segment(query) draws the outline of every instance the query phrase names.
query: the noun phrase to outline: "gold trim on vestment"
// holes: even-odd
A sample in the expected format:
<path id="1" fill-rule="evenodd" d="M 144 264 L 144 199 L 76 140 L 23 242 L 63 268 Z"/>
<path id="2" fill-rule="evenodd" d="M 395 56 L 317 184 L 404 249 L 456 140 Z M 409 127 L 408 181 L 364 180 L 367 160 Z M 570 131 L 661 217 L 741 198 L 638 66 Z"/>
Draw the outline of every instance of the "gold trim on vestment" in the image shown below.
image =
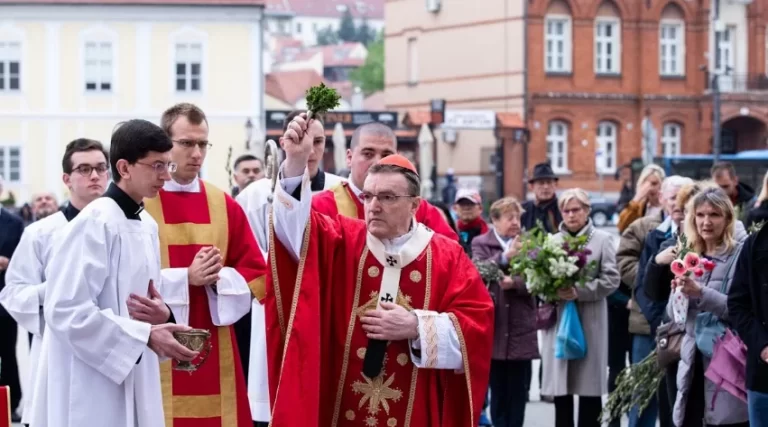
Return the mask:
<path id="1" fill-rule="evenodd" d="M 336 397 L 334 413 L 331 426 L 335 427 L 338 423 L 343 392 L 348 366 L 348 361 L 351 348 L 351 342 L 356 321 L 356 308 L 359 303 L 364 267 L 369 251 L 368 247 L 365 246 L 358 265 L 353 303 L 345 342 L 345 346 L 342 365 Z"/>
<path id="2" fill-rule="evenodd" d="M 340 183 L 330 189 L 334 196 L 334 198 L 337 208 L 338 213 L 346 217 L 357 219 L 359 219 L 357 205 L 351 197 L 350 193 L 351 189 L 347 190 L 346 186 Z"/>
<path id="3" fill-rule="evenodd" d="M 280 288 L 277 268 L 275 247 L 273 214 L 274 208 L 270 206 L 269 221 L 269 234 L 268 239 L 270 267 L 272 273 L 273 289 L 275 296 L 277 311 L 278 321 L 282 337 L 284 338 L 286 333 L 285 321 L 284 317 L 282 299 L 282 294 Z"/>
<path id="4" fill-rule="evenodd" d="M 427 246 L 426 284 L 423 307 L 423 309 L 428 311 L 431 297 L 432 275 L 432 253 L 431 244 Z M 408 404 L 405 417 L 404 427 L 409 427 L 410 425 L 414 403 L 414 398 L 416 390 L 418 377 L 418 369 L 414 364 L 412 367 L 412 376 Z"/>
<path id="5" fill-rule="evenodd" d="M 297 273 L 289 316 L 288 323 L 284 330 L 284 344 L 280 370 L 280 377 L 276 388 L 275 397 L 275 403 L 279 397 L 280 384 L 282 377 L 282 372 L 284 363 L 288 348 L 291 332 L 297 309 L 300 290 L 304 272 L 306 258 L 310 241 L 310 235 L 312 220 L 310 216 L 305 227 L 299 260 Z M 276 302 L 278 301 L 279 289 L 277 278 L 277 273 L 276 260 L 274 254 L 274 238 L 273 207 L 270 211 L 269 221 L 270 245 L 270 261 L 273 273 L 273 283 L 276 294 Z M 278 317 L 282 319 L 282 312 L 283 308 L 280 300 L 277 307 Z M 268 427 L 273 426 L 271 419 Z"/>
<path id="6" fill-rule="evenodd" d="M 460 326 L 458 319 L 453 313 L 447 313 L 452 322 L 457 333 L 461 349 L 465 374 L 468 390 L 470 413 L 470 419 L 474 421 L 474 412 L 471 377 L 468 353 L 463 333 Z"/>
<path id="7" fill-rule="evenodd" d="M 433 315 L 427 315 L 423 317 L 424 323 L 424 327 L 423 327 L 425 335 L 424 340 L 426 347 L 424 350 L 425 364 L 425 368 L 436 368 L 438 361 L 438 340 L 436 323 L 437 313 Z"/>
<path id="8" fill-rule="evenodd" d="M 238 423 L 238 417 L 236 387 L 235 360 L 234 355 L 234 347 L 232 343 L 232 332 L 228 325 L 223 327 L 218 327 L 219 354 L 220 362 L 220 377 L 219 379 L 221 386 L 220 392 L 221 396 L 221 426 L 236 426 Z M 247 401 L 247 396 L 242 397 Z"/>
<path id="9" fill-rule="evenodd" d="M 184 413 L 186 418 L 210 418 L 219 417 L 221 412 L 221 395 L 201 395 L 199 396 L 191 395 L 189 396 L 173 396 L 173 407 Z"/>
<path id="10" fill-rule="evenodd" d="M 191 223 L 167 224 L 164 217 L 161 194 L 153 198 L 145 200 L 144 208 L 153 218 L 157 224 L 161 259 L 161 268 L 165 269 L 170 268 L 169 245 L 213 245 L 219 249 L 223 260 L 227 259 L 229 236 L 228 217 L 225 193 L 212 185 L 208 185 L 200 179 L 201 190 L 205 191 L 207 207 L 209 211 L 209 224 L 195 224 Z M 216 416 L 221 416 L 224 422 L 226 412 L 234 414 L 232 424 L 236 424 L 237 415 L 236 386 L 234 374 L 234 349 L 231 342 L 231 337 L 227 332 L 226 337 L 227 348 L 223 345 L 221 329 L 228 331 L 228 327 L 219 327 L 220 375 L 220 402 Z M 198 396 L 173 395 L 172 374 L 172 361 L 168 360 L 160 363 L 161 388 L 163 401 L 165 425 L 172 426 L 174 417 L 188 418 L 187 411 L 192 405 L 187 404 L 185 399 Z M 194 407 L 191 413 L 211 411 L 214 410 Z M 221 356 L 226 351 L 229 356 Z M 177 400 L 182 406 L 176 406 Z"/>
<path id="11" fill-rule="evenodd" d="M 263 275 L 247 283 L 253 297 L 257 299 L 260 303 L 263 300 L 266 294 L 266 275 Z"/>

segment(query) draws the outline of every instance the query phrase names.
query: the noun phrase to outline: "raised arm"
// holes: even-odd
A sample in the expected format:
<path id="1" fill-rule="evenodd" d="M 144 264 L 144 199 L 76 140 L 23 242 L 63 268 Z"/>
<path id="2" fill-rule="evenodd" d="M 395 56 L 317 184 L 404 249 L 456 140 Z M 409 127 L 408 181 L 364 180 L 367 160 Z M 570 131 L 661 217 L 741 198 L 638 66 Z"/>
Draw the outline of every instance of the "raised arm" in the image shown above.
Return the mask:
<path id="1" fill-rule="evenodd" d="M 6 285 L 0 292 L 0 303 L 7 311 L 24 329 L 37 336 L 41 336 L 44 329 L 44 322 L 42 312 L 45 293 L 45 275 L 42 257 L 38 243 L 40 237 L 39 228 L 31 227 L 25 230 L 11 260 L 5 277 Z"/>

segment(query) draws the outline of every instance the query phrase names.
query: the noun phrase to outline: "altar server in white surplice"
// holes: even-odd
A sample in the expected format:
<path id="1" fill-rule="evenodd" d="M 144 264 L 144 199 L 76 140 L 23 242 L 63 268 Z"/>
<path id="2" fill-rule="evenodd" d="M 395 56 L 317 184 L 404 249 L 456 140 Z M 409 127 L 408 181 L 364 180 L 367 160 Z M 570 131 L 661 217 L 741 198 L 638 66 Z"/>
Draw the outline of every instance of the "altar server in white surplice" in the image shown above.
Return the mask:
<path id="1" fill-rule="evenodd" d="M 236 324 L 236 328 L 251 333 L 238 333 L 238 343 L 242 354 L 247 353 L 242 362 L 249 365 L 247 370 L 248 376 L 247 380 L 249 400 L 253 421 L 265 423 L 270 421 L 270 415 L 266 357 L 265 316 L 263 304 L 254 298 L 250 315 L 245 316 Z M 265 260 L 268 259 L 268 237 L 267 239 L 269 209 L 271 205 L 268 198 L 272 193 L 271 179 L 265 178 L 250 184 L 237 195 L 236 199 L 246 213 L 249 223 L 262 251 Z M 320 164 L 322 160 L 326 141 L 323 124 L 320 120 L 314 120 L 307 132 L 312 136 L 313 146 L 307 165 L 309 173 L 311 192 L 315 194 L 347 181 L 343 178 L 320 170 Z M 289 123 L 303 111 L 294 111 L 285 118 L 283 129 L 284 133 Z M 243 349 L 249 347 L 250 351 L 244 353 Z M 243 341 L 250 339 L 248 343 Z M 242 324 L 248 322 L 247 326 Z M 299 197 L 298 193 L 294 196 Z"/>
<path id="2" fill-rule="evenodd" d="M 68 187 L 71 197 L 64 209 L 29 225 L 24 232 L 6 273 L 6 285 L 0 293 L 0 303 L 20 326 L 32 334 L 32 339 L 27 377 L 23 379 L 25 386 L 23 397 L 24 405 L 23 424 L 30 424 L 31 405 L 36 371 L 45 325 L 42 312 L 46 283 L 46 267 L 50 258 L 53 241 L 70 220 L 75 218 L 84 207 L 104 193 L 107 184 L 109 167 L 106 152 L 100 142 L 88 139 L 78 139 L 69 143 L 66 147 L 62 162 L 64 184 Z"/>
<path id="3" fill-rule="evenodd" d="M 169 170 L 176 166 L 170 162 L 171 141 L 161 128 L 145 120 L 131 120 L 120 125 L 112 135 L 110 153 L 113 181 L 104 196 L 92 202 L 57 235 L 47 270 L 44 315 L 47 328 L 43 341 L 32 406 L 31 425 L 38 427 L 73 427 L 92 426 L 129 427 L 164 427 L 164 421 L 158 356 L 190 361 L 198 355 L 178 344 L 172 333 L 190 328 L 165 322 L 173 318 L 152 284 L 160 281 L 160 258 L 157 225 L 143 210 L 143 198 L 154 197 L 170 177 Z M 143 312 L 131 318 L 128 314 L 129 299 L 133 305 L 138 300 L 148 303 Z"/>

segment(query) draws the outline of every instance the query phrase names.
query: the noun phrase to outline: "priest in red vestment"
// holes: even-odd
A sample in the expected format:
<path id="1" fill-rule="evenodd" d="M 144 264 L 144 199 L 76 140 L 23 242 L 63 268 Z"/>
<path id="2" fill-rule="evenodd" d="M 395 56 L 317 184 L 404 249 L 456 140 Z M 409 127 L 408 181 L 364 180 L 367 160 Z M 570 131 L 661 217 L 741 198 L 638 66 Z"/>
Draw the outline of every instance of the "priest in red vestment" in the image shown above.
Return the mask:
<path id="1" fill-rule="evenodd" d="M 397 138 L 391 128 L 379 122 L 372 122 L 359 126 L 352 135 L 351 146 L 347 151 L 347 165 L 350 169 L 349 181 L 340 183 L 325 191 L 314 196 L 311 206 L 317 211 L 332 217 L 339 214 L 352 218 L 364 219 L 364 207 L 361 200 L 362 188 L 370 167 L 375 164 L 382 158 L 395 153 L 397 146 Z M 415 214 L 416 220 L 430 228 L 437 233 L 458 241 L 459 237 L 442 216 L 439 210 L 421 198 Z"/>
<path id="2" fill-rule="evenodd" d="M 160 364 L 166 427 L 252 427 L 246 384 L 232 325 L 249 311 L 253 296 L 262 299 L 265 291 L 266 266 L 242 208 L 225 192 L 197 177 L 210 145 L 208 141 L 208 123 L 202 110 L 191 104 L 179 104 L 166 111 L 162 118 L 162 126 L 173 141 L 172 156 L 176 169 L 157 197 L 145 201 L 145 208 L 158 223 L 160 242 L 163 280 L 159 290 L 165 301 L 172 309 L 177 323 L 212 331 L 212 349 L 207 359 L 197 371 L 190 373 L 172 370 L 170 361 Z"/>
<path id="3" fill-rule="evenodd" d="M 266 296 L 267 344 L 273 427 L 314 426 L 369 426 L 476 427 L 487 388 L 493 337 L 493 307 L 489 294 L 472 263 L 457 242 L 436 233 L 414 218 L 420 204 L 420 182 L 414 166 L 401 155 L 389 155 L 369 170 L 363 189 L 365 221 L 337 215 L 331 218 L 311 208 L 311 193 L 305 161 L 312 142 L 302 134 L 307 125 L 304 115 L 294 120 L 281 142 L 286 154 L 274 200 L 270 232 L 269 256 L 271 267 Z M 298 200 L 291 195 L 296 187 L 302 188 Z"/>

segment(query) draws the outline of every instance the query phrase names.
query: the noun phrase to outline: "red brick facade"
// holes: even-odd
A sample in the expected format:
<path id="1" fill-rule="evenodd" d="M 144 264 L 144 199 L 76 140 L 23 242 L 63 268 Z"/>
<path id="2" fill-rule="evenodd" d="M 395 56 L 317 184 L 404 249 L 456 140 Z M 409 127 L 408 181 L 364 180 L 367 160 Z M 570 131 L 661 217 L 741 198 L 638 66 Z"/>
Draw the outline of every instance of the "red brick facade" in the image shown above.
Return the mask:
<path id="1" fill-rule="evenodd" d="M 675 123 L 681 128 L 681 153 L 711 153 L 712 111 L 707 79 L 710 21 L 709 2 L 673 0 L 527 0 L 527 124 L 530 130 L 529 167 L 546 159 L 548 124 L 554 119 L 568 124 L 567 173 L 561 177 L 561 188 L 578 186 L 590 191 L 600 191 L 595 162 L 596 136 L 599 121 L 611 121 L 617 128 L 616 164 L 622 165 L 641 155 L 642 122 L 647 110 L 660 139 L 664 123 Z M 731 126 L 743 129 L 753 137 L 740 139 L 738 151 L 766 147 L 755 141 L 765 142 L 768 112 L 766 95 L 752 92 L 724 95 L 721 111 L 724 128 Z M 601 76 L 595 74 L 595 16 L 610 3 L 621 19 L 621 61 L 619 75 Z M 555 6 L 559 14 L 568 9 L 571 19 L 571 72 L 554 74 L 545 72 L 545 16 Z M 659 22 L 663 13 L 669 13 L 671 7 L 684 22 L 685 34 L 685 55 L 684 76 L 663 78 L 659 71 Z M 755 0 L 748 8 L 747 17 L 749 47 L 748 70 L 750 75 L 765 75 L 766 29 L 768 22 L 768 0 Z M 604 176 L 604 191 L 619 191 L 619 184 L 612 176 Z"/>

